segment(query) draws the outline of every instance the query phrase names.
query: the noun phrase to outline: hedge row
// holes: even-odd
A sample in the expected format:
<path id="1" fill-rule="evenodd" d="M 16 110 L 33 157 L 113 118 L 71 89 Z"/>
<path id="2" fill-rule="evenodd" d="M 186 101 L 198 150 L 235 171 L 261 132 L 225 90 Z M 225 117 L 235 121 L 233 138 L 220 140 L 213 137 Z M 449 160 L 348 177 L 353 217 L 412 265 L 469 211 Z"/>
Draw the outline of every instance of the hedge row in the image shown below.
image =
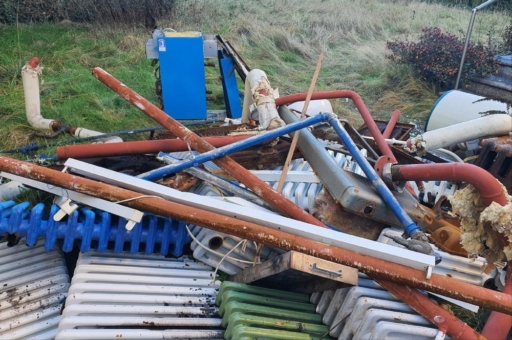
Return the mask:
<path id="1" fill-rule="evenodd" d="M 152 18 L 159 18 L 172 12 L 174 6 L 175 0 L 55 0 L 51 1 L 45 0 L 2 0 L 0 3 L 0 22 L 8 24 L 17 22 L 58 22 L 64 20 L 70 20 L 76 22 L 91 22 L 95 21 L 133 24 L 144 23 L 148 24 L 148 20 Z"/>

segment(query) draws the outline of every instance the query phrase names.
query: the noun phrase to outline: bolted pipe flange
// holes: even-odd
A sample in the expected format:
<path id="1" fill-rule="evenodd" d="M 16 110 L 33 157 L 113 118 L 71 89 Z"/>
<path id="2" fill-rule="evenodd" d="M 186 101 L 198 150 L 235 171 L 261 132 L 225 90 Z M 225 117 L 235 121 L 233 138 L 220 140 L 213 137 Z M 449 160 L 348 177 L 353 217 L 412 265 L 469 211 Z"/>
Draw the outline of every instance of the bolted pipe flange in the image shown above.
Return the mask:
<path id="1" fill-rule="evenodd" d="M 391 190 L 401 193 L 405 187 L 407 181 L 393 181 L 392 178 L 391 169 L 393 165 L 398 164 L 392 161 L 391 157 L 387 156 L 380 156 L 376 162 L 374 167 L 377 173 L 383 180 L 387 187 Z"/>

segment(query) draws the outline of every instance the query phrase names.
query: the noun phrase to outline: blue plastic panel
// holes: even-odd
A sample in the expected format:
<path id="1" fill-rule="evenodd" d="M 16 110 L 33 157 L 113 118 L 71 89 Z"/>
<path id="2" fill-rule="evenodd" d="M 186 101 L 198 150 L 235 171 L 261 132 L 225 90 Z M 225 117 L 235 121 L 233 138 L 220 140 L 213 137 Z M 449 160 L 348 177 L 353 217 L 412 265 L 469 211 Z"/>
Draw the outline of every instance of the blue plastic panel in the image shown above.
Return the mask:
<path id="1" fill-rule="evenodd" d="M 74 211 L 71 215 L 59 222 L 54 221 L 53 217 L 60 207 L 52 205 L 50 213 L 44 211 L 44 203 L 39 203 L 32 210 L 28 202 L 21 203 L 16 205 L 14 201 L 0 202 L 0 235 L 16 233 L 18 237 L 25 237 L 27 245 L 32 246 L 41 238 L 45 238 L 45 249 L 50 250 L 54 249 L 55 244 L 58 239 L 62 240 L 62 250 L 68 252 L 72 250 L 75 240 L 80 240 L 80 251 L 87 251 L 95 248 L 100 251 L 111 250 L 116 252 L 127 251 L 132 253 L 141 252 L 165 255 L 181 256 L 185 245 L 189 239 L 183 222 L 148 214 L 130 231 L 125 230 L 126 220 L 106 212 L 98 212 L 85 208 Z"/>
<path id="2" fill-rule="evenodd" d="M 160 64 L 160 74 L 162 85 L 162 95 L 164 107 L 164 111 L 175 119 L 181 120 L 190 119 L 206 119 L 207 115 L 205 74 L 203 52 L 203 40 L 201 32 L 165 32 L 164 36 L 158 37 L 158 49 Z"/>

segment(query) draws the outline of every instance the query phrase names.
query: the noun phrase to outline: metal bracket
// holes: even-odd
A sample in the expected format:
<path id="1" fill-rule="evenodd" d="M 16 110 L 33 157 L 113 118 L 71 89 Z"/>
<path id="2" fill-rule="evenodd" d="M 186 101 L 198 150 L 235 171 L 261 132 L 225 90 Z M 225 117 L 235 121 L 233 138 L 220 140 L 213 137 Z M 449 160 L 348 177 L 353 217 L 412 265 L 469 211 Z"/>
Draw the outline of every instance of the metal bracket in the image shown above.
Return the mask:
<path id="1" fill-rule="evenodd" d="M 0 176 L 4 177 L 37 189 L 57 195 L 57 196 L 54 202 L 56 204 L 61 208 L 54 218 L 55 221 L 60 221 L 66 214 L 70 214 L 79 207 L 78 206 L 77 202 L 108 212 L 121 217 L 127 220 L 125 227 L 128 230 L 132 230 L 135 225 L 142 220 L 144 213 L 138 210 L 134 209 L 108 201 L 59 187 L 49 185 L 49 184 L 33 180 L 19 176 L 4 172 L 1 172 Z M 61 196 L 64 192 L 67 196 Z"/>
<path id="2" fill-rule="evenodd" d="M 69 215 L 73 213 L 78 207 L 78 205 L 70 199 L 66 197 L 60 196 L 55 196 L 53 203 L 59 206 L 60 210 L 53 216 L 54 221 L 59 221 L 67 215 Z"/>
<path id="3" fill-rule="evenodd" d="M 313 263 L 310 267 L 313 271 L 314 270 L 325 272 L 331 274 L 335 276 L 342 276 L 342 270 L 332 270 L 327 268 L 319 267 L 317 263 Z"/>

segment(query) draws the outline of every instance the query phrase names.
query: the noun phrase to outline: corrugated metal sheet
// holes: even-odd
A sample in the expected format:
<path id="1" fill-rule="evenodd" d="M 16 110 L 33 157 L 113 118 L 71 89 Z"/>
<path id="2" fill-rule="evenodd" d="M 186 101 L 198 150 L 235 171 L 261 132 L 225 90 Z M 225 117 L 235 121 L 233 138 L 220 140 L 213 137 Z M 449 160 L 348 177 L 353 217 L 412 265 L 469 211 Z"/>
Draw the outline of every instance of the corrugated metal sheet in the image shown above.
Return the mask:
<path id="1" fill-rule="evenodd" d="M 220 328 L 221 320 L 218 316 L 214 302 L 220 282 L 212 280 L 213 268 L 196 262 L 189 258 L 169 259 L 162 256 L 137 254 L 88 252 L 80 254 L 71 285 L 56 339 L 99 339 L 112 338 L 135 339 L 222 339 L 224 331 Z"/>
<path id="2" fill-rule="evenodd" d="M 70 285 L 66 265 L 62 254 L 59 250 L 45 251 L 43 242 L 39 241 L 31 249 L 21 242 L 17 245 L 9 248 L 6 243 L 0 243 L 0 339 L 53 339 L 57 332 L 57 327 L 61 318 L 60 313 Z"/>
<path id="3" fill-rule="evenodd" d="M 315 305 L 309 303 L 308 295 L 251 286 L 239 283 L 223 282 L 215 303 L 219 308 L 219 314 L 223 317 L 222 326 L 226 328 L 225 339 L 259 339 L 263 338 L 276 339 L 318 339 L 324 335 L 324 339 L 329 339 L 327 326 L 322 325 L 321 316 L 315 313 Z"/>

